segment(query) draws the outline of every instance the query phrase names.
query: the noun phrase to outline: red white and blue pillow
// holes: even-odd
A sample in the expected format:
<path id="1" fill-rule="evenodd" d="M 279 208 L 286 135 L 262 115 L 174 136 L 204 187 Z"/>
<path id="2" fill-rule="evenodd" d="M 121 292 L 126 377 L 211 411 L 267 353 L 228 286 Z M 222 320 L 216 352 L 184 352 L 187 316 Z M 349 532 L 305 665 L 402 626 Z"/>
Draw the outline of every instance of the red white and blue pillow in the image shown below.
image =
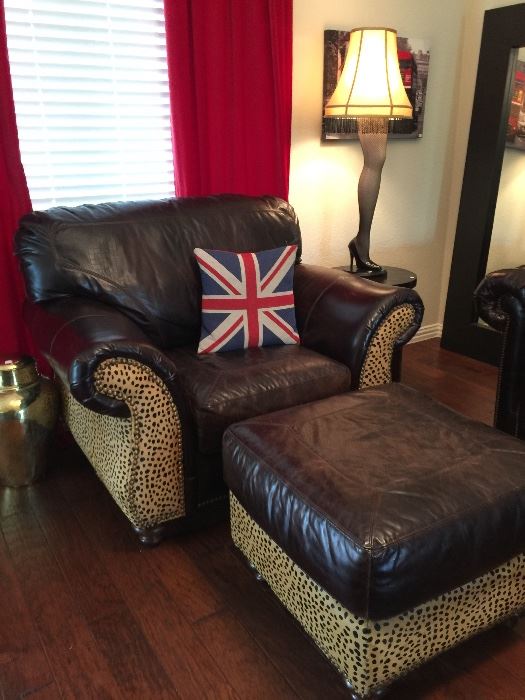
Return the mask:
<path id="1" fill-rule="evenodd" d="M 299 343 L 295 314 L 293 290 L 293 276 L 297 245 L 291 245 L 264 251 L 236 253 L 227 251 L 194 249 L 200 270 L 202 283 L 202 315 L 201 336 L 198 350 L 200 354 L 263 346 Z"/>

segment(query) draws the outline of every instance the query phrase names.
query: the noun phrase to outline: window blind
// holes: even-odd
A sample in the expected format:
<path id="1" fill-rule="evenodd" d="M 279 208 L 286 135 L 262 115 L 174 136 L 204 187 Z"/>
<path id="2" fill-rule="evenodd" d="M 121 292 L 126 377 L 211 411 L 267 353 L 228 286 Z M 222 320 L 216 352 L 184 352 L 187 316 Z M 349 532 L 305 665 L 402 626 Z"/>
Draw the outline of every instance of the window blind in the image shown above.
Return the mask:
<path id="1" fill-rule="evenodd" d="M 174 194 L 170 115 L 163 5 L 163 0 L 4 0 L 11 71 L 22 159 L 34 209 L 44 209 L 50 206 L 166 197 Z"/>

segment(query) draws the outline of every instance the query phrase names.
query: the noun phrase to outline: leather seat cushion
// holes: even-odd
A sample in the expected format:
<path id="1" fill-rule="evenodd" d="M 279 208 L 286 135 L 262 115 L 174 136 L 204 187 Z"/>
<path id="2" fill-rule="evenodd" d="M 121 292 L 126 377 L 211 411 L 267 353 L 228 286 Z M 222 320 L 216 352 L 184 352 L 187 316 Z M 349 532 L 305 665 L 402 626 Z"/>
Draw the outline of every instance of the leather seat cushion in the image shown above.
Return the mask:
<path id="1" fill-rule="evenodd" d="M 204 453 L 220 453 L 223 433 L 229 425 L 247 418 L 319 399 L 348 390 L 350 386 L 350 370 L 344 365 L 303 347 L 295 345 L 257 348 L 204 355 L 197 355 L 194 347 L 177 349 L 167 353 L 177 366 L 177 378 L 195 424 L 199 450 Z"/>
<path id="2" fill-rule="evenodd" d="M 377 620 L 402 613 L 478 577 L 525 550 L 525 442 L 461 416 L 446 407 L 403 385 L 391 385 L 342 395 L 251 420 L 232 427 L 224 434 L 224 479 L 247 512 L 304 571 L 356 615 Z"/>

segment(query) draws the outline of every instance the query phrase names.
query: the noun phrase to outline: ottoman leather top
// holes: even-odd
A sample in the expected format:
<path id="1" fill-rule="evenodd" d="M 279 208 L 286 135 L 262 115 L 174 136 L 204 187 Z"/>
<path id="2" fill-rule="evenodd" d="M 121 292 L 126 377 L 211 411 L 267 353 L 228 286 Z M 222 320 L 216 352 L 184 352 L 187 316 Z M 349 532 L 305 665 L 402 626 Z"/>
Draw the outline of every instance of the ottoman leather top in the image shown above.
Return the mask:
<path id="1" fill-rule="evenodd" d="M 312 578 L 357 616 L 378 620 L 403 612 L 473 579 L 525 550 L 525 442 L 466 418 L 414 390 L 396 383 L 379 388 L 345 394 L 238 423 L 225 432 L 223 444 L 225 479 L 234 495 L 257 523 Z"/>

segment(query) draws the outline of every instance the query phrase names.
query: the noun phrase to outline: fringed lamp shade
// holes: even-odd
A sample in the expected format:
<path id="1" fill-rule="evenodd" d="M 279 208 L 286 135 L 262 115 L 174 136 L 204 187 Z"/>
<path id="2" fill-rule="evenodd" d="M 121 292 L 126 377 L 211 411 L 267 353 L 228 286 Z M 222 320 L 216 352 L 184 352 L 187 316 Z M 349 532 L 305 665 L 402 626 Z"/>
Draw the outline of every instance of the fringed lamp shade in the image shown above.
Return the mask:
<path id="1" fill-rule="evenodd" d="M 338 125 L 344 126 L 344 132 L 356 129 L 363 152 L 364 165 L 358 184 L 359 228 L 357 234 L 349 243 L 350 265 L 349 271 L 355 273 L 362 276 L 377 277 L 386 275 L 385 269 L 370 259 L 370 232 L 381 181 L 381 173 L 386 156 L 387 134 L 392 120 L 412 118 L 412 107 L 405 90 L 400 72 L 397 51 L 397 32 L 391 29 L 379 28 L 361 28 L 351 31 L 345 64 L 336 88 L 325 108 L 325 117 L 336 125 L 334 131 L 338 131 Z"/>
<path id="2" fill-rule="evenodd" d="M 348 49 L 343 70 L 335 90 L 325 108 L 325 116 L 353 118 L 364 117 L 381 117 L 391 119 L 412 118 L 412 107 L 405 90 L 400 73 L 397 51 L 397 33 L 394 29 L 378 28 L 360 28 L 352 30 L 350 34 Z"/>

